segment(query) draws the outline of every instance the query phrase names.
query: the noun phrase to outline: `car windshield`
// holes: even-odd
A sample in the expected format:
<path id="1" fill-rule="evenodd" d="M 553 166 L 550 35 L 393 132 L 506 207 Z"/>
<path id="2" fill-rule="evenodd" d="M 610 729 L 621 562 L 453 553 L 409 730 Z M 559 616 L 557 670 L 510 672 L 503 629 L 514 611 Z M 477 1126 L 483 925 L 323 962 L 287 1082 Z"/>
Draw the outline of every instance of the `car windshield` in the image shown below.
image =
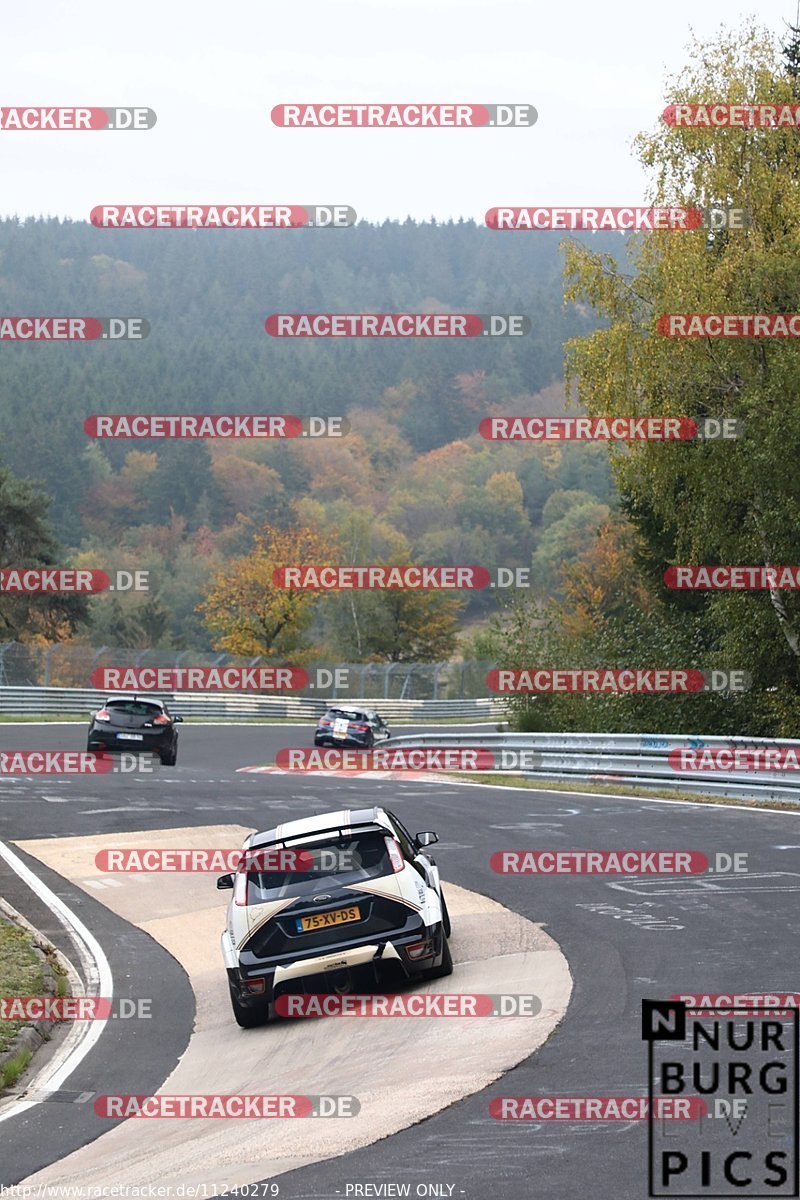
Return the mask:
<path id="1" fill-rule="evenodd" d="M 248 873 L 248 904 L 257 904 L 289 896 L 318 891 L 321 881 L 334 880 L 337 885 L 351 884 L 393 873 L 386 843 L 388 832 L 368 831 L 350 834 L 340 839 L 328 837 L 321 841 L 294 841 L 285 848 L 302 850 L 304 858 L 303 871 L 253 871 Z M 263 853 L 280 847 L 263 847 Z"/>
<path id="2" fill-rule="evenodd" d="M 367 714 L 354 710 L 347 710 L 339 708 L 328 709 L 325 715 L 328 718 L 344 718 L 350 721 L 367 721 Z"/>
<path id="3" fill-rule="evenodd" d="M 126 715 L 149 717 L 159 715 L 164 711 L 160 705 L 150 703 L 143 701 L 121 700 L 119 701 L 109 700 L 105 706 L 107 710 Z"/>

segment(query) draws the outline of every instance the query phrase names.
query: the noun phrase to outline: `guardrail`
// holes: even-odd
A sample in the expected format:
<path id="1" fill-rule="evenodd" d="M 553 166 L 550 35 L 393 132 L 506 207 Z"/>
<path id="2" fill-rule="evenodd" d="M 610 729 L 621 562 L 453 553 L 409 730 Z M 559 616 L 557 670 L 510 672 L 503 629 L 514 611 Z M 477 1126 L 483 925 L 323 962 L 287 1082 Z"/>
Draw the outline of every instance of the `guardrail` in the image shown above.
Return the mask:
<path id="1" fill-rule="evenodd" d="M 494 721 L 504 719 L 504 702 L 498 698 L 441 700 L 381 700 L 358 698 L 303 697 L 290 695 L 270 696 L 254 693 L 153 692 L 174 711 L 188 717 L 259 719 L 266 721 L 278 719 L 316 720 L 329 703 L 346 707 L 364 707 L 377 710 L 384 720 L 427 723 L 440 719 L 460 719 L 476 721 Z M 92 689 L 0 686 L 0 715 L 74 715 L 89 717 L 90 712 L 99 707 L 109 693 Z"/>
<path id="2" fill-rule="evenodd" d="M 724 757 L 718 770 L 681 770 L 669 760 L 675 751 L 772 750 L 795 753 L 800 768 L 800 740 L 647 734 L 530 733 L 460 734 L 436 734 L 392 737 L 383 747 L 419 746 L 444 749 L 462 747 L 493 750 L 496 759 L 493 774 L 511 773 L 541 780 L 628 784 L 645 787 L 746 799 L 778 800 L 800 805 L 800 769 L 727 769 Z"/>

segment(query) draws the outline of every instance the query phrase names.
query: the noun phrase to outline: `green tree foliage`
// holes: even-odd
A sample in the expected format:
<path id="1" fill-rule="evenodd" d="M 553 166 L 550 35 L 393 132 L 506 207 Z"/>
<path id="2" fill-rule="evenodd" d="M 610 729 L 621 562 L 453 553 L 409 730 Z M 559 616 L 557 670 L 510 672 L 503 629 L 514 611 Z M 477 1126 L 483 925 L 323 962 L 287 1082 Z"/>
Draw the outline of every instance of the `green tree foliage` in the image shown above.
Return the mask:
<path id="1" fill-rule="evenodd" d="M 655 133 L 641 135 L 636 142 L 640 158 L 653 177 L 652 200 L 655 204 L 740 207 L 752 214 L 749 229 L 707 237 L 706 232 L 656 232 L 643 238 L 632 252 L 633 272 L 627 273 L 607 255 L 578 244 L 567 246 L 568 300 L 590 303 L 606 325 L 568 344 L 568 364 L 577 397 L 592 415 L 675 415 L 740 419 L 746 430 L 740 441 L 635 444 L 613 451 L 613 466 L 624 509 L 644 539 L 639 561 L 648 570 L 650 587 L 693 628 L 702 631 L 708 651 L 753 674 L 759 687 L 797 696 L 800 689 L 800 605 L 796 594 L 776 591 L 692 596 L 665 595 L 660 580 L 670 563 L 782 564 L 800 562 L 800 478 L 793 462 L 800 448 L 800 345 L 790 339 L 674 339 L 656 332 L 658 317 L 670 313 L 774 313 L 800 310 L 797 262 L 800 245 L 800 148 L 794 128 L 708 130 L 660 125 Z M 694 44 L 691 62 L 669 88 L 668 102 L 792 103 L 794 80 L 783 68 L 775 39 L 751 23 L 738 31 L 724 31 L 708 44 Z"/>
<path id="2" fill-rule="evenodd" d="M 23 480 L 16 478 L 8 469 L 0 467 L 0 569 L 15 568 L 65 567 L 69 565 L 54 536 L 49 521 L 47 497 Z M 26 642 L 60 641 L 70 636 L 87 620 L 87 600 L 85 594 L 53 593 L 36 594 L 4 592 L 0 594 L 0 628 L 3 640 Z"/>

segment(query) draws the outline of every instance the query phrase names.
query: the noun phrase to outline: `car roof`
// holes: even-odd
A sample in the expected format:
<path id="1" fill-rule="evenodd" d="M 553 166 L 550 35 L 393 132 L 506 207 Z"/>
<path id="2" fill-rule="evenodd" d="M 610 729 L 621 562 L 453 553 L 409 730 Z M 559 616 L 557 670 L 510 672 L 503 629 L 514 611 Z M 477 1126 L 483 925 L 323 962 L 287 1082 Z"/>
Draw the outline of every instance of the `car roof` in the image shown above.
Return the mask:
<path id="1" fill-rule="evenodd" d="M 253 847 L 264 844 L 308 836 L 312 836 L 317 833 L 367 825 L 379 825 L 392 831 L 392 823 L 386 811 L 378 806 L 351 810 L 345 809 L 283 823 L 270 830 L 252 834 L 245 842 L 245 846 Z"/>

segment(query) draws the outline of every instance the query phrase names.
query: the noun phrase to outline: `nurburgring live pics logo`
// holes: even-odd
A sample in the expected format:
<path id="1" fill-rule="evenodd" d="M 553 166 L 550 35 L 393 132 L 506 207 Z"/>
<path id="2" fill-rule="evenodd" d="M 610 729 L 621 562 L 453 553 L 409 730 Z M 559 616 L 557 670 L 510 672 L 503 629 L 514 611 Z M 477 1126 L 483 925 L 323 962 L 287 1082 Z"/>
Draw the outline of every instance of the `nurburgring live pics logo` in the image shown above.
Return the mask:
<path id="1" fill-rule="evenodd" d="M 266 318 L 265 327 L 266 333 L 275 338 L 316 337 L 324 338 L 353 337 L 405 338 L 471 338 L 485 336 L 523 336 L 531 331 L 531 319 L 521 314 L 391 313 L 367 313 L 351 314 L 329 313 L 274 313 Z"/>
<path id="2" fill-rule="evenodd" d="M 744 229 L 751 223 L 748 211 L 740 208 L 661 207 L 643 206 L 615 207 L 598 206 L 590 207 L 508 207 L 492 207 L 485 212 L 485 226 L 496 231 L 516 230 L 531 231 L 539 230 L 598 231 L 678 231 Z"/>
<path id="3" fill-rule="evenodd" d="M 728 691 L 743 692 L 752 686 L 751 676 L 747 672 L 721 670 L 624 668 L 550 669 L 532 668 L 516 670 L 496 668 L 487 672 L 486 683 L 490 691 L 501 694 L 529 693 L 552 694 L 596 693 L 607 694 L 691 694 Z"/>
<path id="4" fill-rule="evenodd" d="M 558 417 L 513 415 L 485 417 L 478 425 L 478 432 L 485 440 L 517 441 L 681 441 L 735 439 L 743 435 L 743 421 L 732 418 L 704 418 L 700 421 L 686 417 Z"/>
<path id="5" fill-rule="evenodd" d="M 747 338 L 800 338 L 800 313 L 772 313 L 750 314 L 712 313 L 668 313 L 659 317 L 656 324 L 657 333 L 667 337 L 742 339 Z"/>
<path id="6" fill-rule="evenodd" d="M 65 341 L 134 340 L 142 340 L 150 334 L 150 324 L 146 319 L 138 317 L 54 317 L 0 316 L 0 341 L 39 341 L 44 342 Z"/>
<path id="7" fill-rule="evenodd" d="M 202 439 L 217 438 L 230 440 L 257 438 L 265 439 L 282 438 L 337 438 L 346 436 L 351 430 L 350 420 L 342 416 L 304 416 L 261 414 L 93 414 L 84 419 L 84 433 L 93 438 L 130 439 Z"/>
<path id="8" fill-rule="evenodd" d="M 664 585 L 671 589 L 686 590 L 800 590 L 800 565 L 736 565 L 702 565 L 698 566 L 676 565 L 666 569 L 663 576 Z"/>
<path id="9" fill-rule="evenodd" d="M 144 130 L 153 128 L 158 120 L 155 111 L 147 107 L 1 107 L 0 112 L 0 131 L 79 131 L 120 130 Z"/>
<path id="10" fill-rule="evenodd" d="M 444 128 L 509 127 L 531 127 L 539 117 L 536 108 L 528 104 L 426 103 L 329 103 L 287 103 L 275 105 L 270 113 L 272 124 L 285 128 Z"/>
<path id="11" fill-rule="evenodd" d="M 691 103 L 672 103 L 664 109 L 660 117 L 664 123 L 675 128 L 757 128 L 762 129 L 800 126 L 800 105 L 759 103 L 755 104 Z"/>
<path id="12" fill-rule="evenodd" d="M 96 205 L 90 213 L 90 223 L 97 228 L 211 228 L 246 229 L 346 228 L 354 225 L 357 219 L 355 209 L 346 205 L 259 205 L 223 204 L 219 205 L 163 204 L 142 204 Z"/>

